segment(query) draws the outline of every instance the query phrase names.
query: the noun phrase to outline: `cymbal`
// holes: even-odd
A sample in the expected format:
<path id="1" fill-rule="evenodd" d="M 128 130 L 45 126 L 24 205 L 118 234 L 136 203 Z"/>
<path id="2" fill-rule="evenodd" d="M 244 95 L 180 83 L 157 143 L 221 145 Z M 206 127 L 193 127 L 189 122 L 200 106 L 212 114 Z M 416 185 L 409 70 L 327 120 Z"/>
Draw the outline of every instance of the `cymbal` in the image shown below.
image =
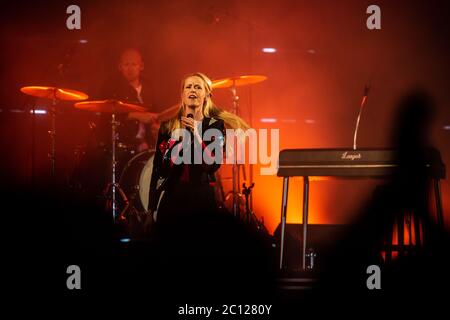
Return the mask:
<path id="1" fill-rule="evenodd" d="M 97 101 L 87 101 L 75 103 L 75 107 L 79 109 L 96 112 L 107 113 L 120 113 L 139 112 L 143 112 L 147 110 L 144 107 L 137 105 L 116 100 L 101 100 Z"/>
<path id="2" fill-rule="evenodd" d="M 88 99 L 88 95 L 82 92 L 70 89 L 66 89 L 53 87 L 41 86 L 25 86 L 20 89 L 20 91 L 28 95 L 40 98 L 52 99 L 63 100 L 75 101 L 84 100 Z"/>
<path id="3" fill-rule="evenodd" d="M 221 88 L 225 88 L 232 87 L 233 85 L 237 87 L 239 86 L 243 86 L 258 83 L 266 80 L 267 78 L 266 76 L 260 75 L 244 75 L 242 76 L 238 76 L 221 79 L 216 80 L 212 81 L 212 88 L 216 89 Z"/>

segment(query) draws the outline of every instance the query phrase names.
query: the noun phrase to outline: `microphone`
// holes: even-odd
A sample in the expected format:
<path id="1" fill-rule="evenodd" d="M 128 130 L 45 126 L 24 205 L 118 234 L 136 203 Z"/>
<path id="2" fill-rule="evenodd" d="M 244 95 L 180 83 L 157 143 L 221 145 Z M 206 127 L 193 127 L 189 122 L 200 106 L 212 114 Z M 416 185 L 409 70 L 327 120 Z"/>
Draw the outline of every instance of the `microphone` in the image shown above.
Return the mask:
<path id="1" fill-rule="evenodd" d="M 194 117 L 192 113 L 189 113 L 187 116 L 187 118 L 192 118 L 193 120 Z M 188 128 L 191 133 L 193 133 L 192 129 L 190 128 Z"/>
<path id="2" fill-rule="evenodd" d="M 370 90 L 370 85 L 365 85 L 364 92 L 360 107 L 362 108 L 364 106 L 368 96 L 368 94 Z"/>
<path id="3" fill-rule="evenodd" d="M 357 138 L 360 120 L 362 112 L 367 100 L 369 91 L 371 86 L 369 85 L 371 84 L 367 84 L 366 86 L 365 84 L 363 96 L 361 102 L 359 111 L 358 116 L 356 122 L 353 139 L 353 150 L 356 150 L 357 148 Z"/>
<path id="4" fill-rule="evenodd" d="M 364 96 L 365 96 L 367 97 L 371 87 L 370 84 L 366 84 L 368 85 L 365 85 L 364 92 Z"/>

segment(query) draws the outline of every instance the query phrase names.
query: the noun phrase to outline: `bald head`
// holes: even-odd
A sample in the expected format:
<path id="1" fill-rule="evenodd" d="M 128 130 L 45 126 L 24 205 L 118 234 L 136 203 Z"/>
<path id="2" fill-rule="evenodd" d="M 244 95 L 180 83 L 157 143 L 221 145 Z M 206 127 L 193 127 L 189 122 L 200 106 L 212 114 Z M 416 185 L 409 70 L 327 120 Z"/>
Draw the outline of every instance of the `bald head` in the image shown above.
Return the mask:
<path id="1" fill-rule="evenodd" d="M 144 64 L 143 62 L 141 53 L 136 49 L 131 48 L 127 49 L 121 54 L 118 67 L 121 73 L 125 79 L 129 82 L 134 82 L 139 80 L 141 72 L 144 68 Z"/>

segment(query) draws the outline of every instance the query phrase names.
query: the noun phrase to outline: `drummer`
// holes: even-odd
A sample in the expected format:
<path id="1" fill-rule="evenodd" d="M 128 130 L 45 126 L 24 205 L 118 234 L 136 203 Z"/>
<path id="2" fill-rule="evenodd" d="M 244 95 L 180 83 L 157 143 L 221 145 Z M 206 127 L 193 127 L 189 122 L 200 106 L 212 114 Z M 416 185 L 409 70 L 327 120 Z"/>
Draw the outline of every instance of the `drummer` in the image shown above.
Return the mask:
<path id="1" fill-rule="evenodd" d="M 116 99 L 132 103 L 136 103 L 144 106 L 148 109 L 149 113 L 141 113 L 133 112 L 128 114 L 126 121 L 122 121 L 119 131 L 119 140 L 123 143 L 130 145 L 139 152 L 150 148 L 154 148 L 156 141 L 156 137 L 159 125 L 156 120 L 156 116 L 153 112 L 157 111 L 156 107 L 151 104 L 152 100 L 152 92 L 150 84 L 141 76 L 144 69 L 144 62 L 140 51 L 134 48 L 128 48 L 121 53 L 118 64 L 119 78 L 105 86 L 102 95 L 104 99 Z"/>

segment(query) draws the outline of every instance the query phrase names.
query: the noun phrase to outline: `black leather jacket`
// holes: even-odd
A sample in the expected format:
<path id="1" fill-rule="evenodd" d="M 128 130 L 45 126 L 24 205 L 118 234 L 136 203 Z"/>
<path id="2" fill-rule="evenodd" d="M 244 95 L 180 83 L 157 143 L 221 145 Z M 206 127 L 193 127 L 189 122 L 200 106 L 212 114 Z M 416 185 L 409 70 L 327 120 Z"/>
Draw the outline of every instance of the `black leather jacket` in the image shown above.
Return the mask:
<path id="1" fill-rule="evenodd" d="M 213 136 L 209 141 L 204 140 L 197 150 L 201 150 L 201 155 L 205 153 L 212 156 L 215 161 L 209 164 L 201 157 L 201 163 L 193 163 L 194 146 L 193 139 L 191 139 L 191 160 L 190 164 L 183 163 L 179 164 L 175 164 L 176 160 L 172 155 L 172 150 L 182 147 L 182 140 L 175 140 L 169 133 L 164 131 L 165 125 L 161 124 L 158 134 L 152 174 L 150 185 L 149 206 L 149 211 L 156 211 L 162 190 L 169 191 L 174 185 L 182 183 L 189 184 L 193 187 L 200 185 L 209 184 L 215 181 L 214 173 L 218 170 L 225 157 L 225 129 L 223 120 L 205 117 L 202 122 L 202 130 L 203 136 L 206 140 L 205 132 L 209 129 L 215 129 Z M 217 150 L 217 145 L 221 145 L 221 155 L 216 155 L 214 151 Z M 177 155 L 182 156 L 182 153 L 174 152 Z"/>

